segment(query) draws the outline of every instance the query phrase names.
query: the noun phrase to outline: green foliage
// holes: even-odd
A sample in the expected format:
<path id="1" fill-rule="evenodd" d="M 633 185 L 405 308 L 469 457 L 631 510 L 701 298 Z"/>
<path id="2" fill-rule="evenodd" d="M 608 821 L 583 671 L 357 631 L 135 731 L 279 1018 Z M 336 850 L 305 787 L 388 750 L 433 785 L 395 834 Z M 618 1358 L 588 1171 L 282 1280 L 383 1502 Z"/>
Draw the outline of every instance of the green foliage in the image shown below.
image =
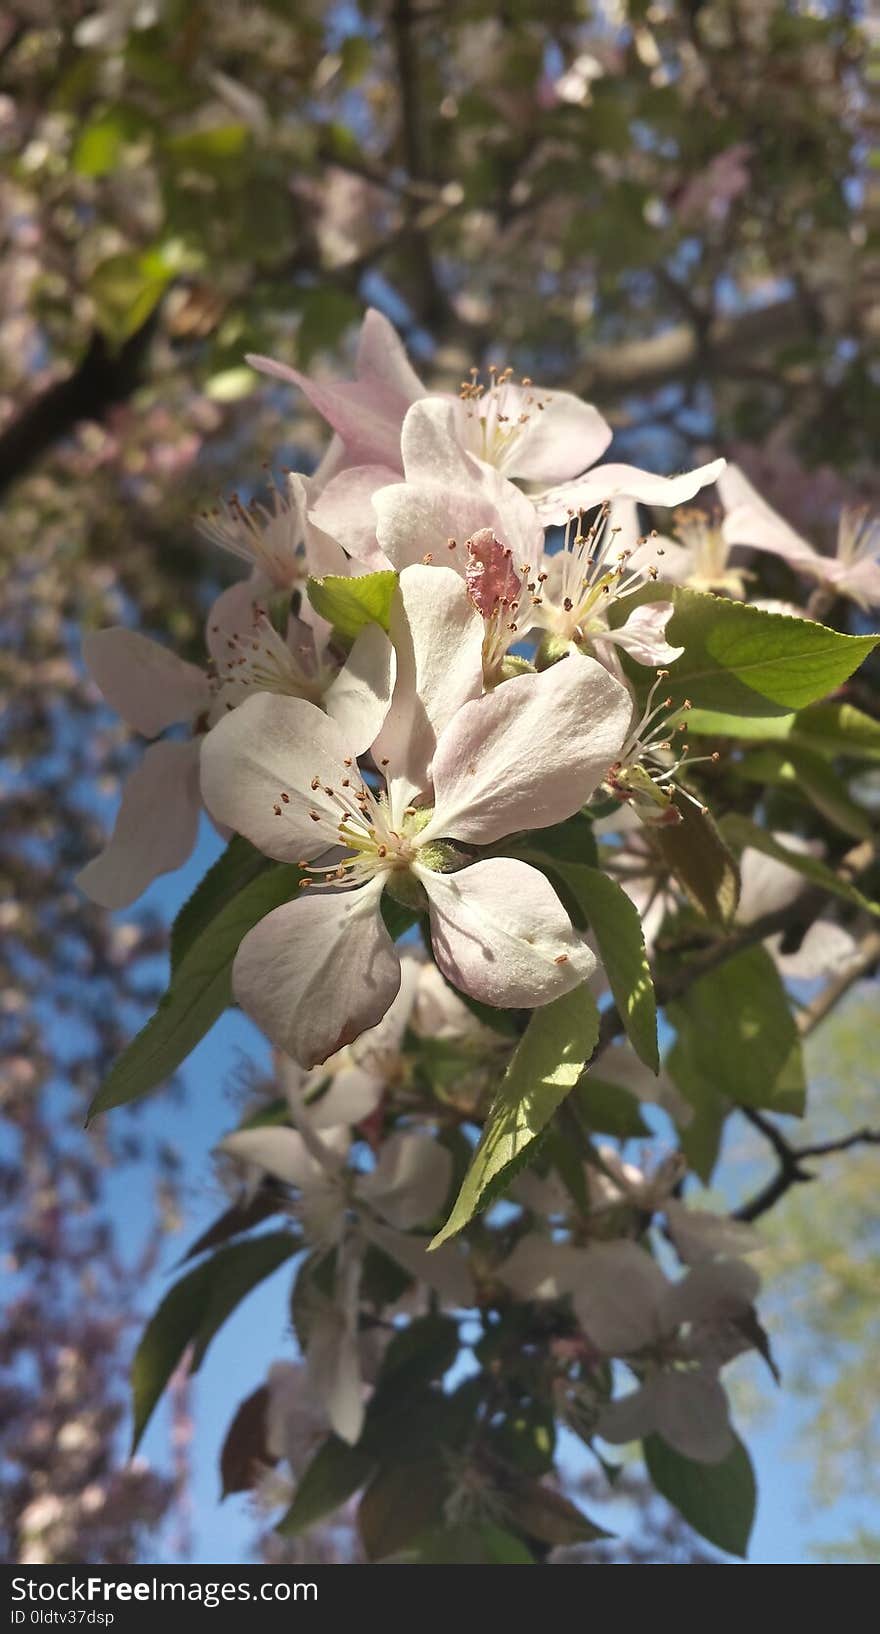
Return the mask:
<path id="1" fill-rule="evenodd" d="M 147 1326 L 136 1351 L 132 1369 L 133 1413 L 133 1452 L 136 1448 L 159 1399 L 188 1346 L 194 1347 L 189 1371 L 197 1371 L 215 1334 L 249 1292 L 299 1250 L 300 1242 L 294 1234 L 285 1231 L 258 1236 L 224 1248 L 190 1272 L 169 1291 Z"/>
<path id="2" fill-rule="evenodd" d="M 729 1455 L 718 1464 L 697 1463 L 677 1452 L 658 1436 L 652 1435 L 642 1443 L 646 1465 L 653 1484 L 699 1534 L 727 1553 L 745 1559 L 754 1519 L 757 1494 L 754 1474 L 749 1455 L 738 1438 Z"/>
<path id="3" fill-rule="evenodd" d="M 599 1018 L 596 1004 L 584 985 L 535 1011 L 511 1061 L 485 1123 L 483 1133 L 449 1219 L 430 1245 L 435 1248 L 462 1229 L 499 1192 L 528 1159 L 532 1145 L 567 1094 L 574 1088 L 595 1046 L 598 1036 Z"/>
<path id="4" fill-rule="evenodd" d="M 375 1458 L 357 1446 L 352 1446 L 332 1435 L 318 1450 L 299 1481 L 294 1499 L 276 1529 L 282 1536 L 295 1537 L 317 1524 L 347 1501 L 370 1480 L 376 1466 Z"/>
<path id="5" fill-rule="evenodd" d="M 308 582 L 308 594 L 315 611 L 332 625 L 336 634 L 346 642 L 351 642 L 369 623 L 377 623 L 387 632 L 389 625 L 391 605 L 397 581 L 396 573 L 384 571 L 349 578 L 329 576 L 322 579 L 310 578 Z"/>
<path id="6" fill-rule="evenodd" d="M 598 1077 L 590 1070 L 577 1086 L 574 1093 L 580 1120 L 590 1130 L 621 1140 L 646 1137 L 651 1133 L 642 1115 L 637 1098 L 628 1089 Z"/>
<path id="7" fill-rule="evenodd" d="M 652 842 L 694 905 L 706 918 L 715 923 L 725 924 L 733 918 L 739 900 L 740 882 L 737 864 L 712 816 L 677 789 L 672 797 L 681 821 L 671 826 L 659 825 L 651 831 Z"/>
<path id="8" fill-rule="evenodd" d="M 208 871 L 177 915 L 172 925 L 170 937 L 170 959 L 172 975 L 176 972 L 184 956 L 194 942 L 221 910 L 253 879 L 271 866 L 269 861 L 242 836 L 234 835 L 221 855 Z"/>
<path id="9" fill-rule="evenodd" d="M 299 870 L 286 865 L 273 865 L 246 885 L 211 918 L 188 945 L 154 1016 L 130 1043 L 115 1064 L 89 1109 L 89 1118 L 150 1093 L 170 1077 L 231 1002 L 231 972 L 235 954 L 245 934 L 272 909 L 290 900 L 298 886 Z"/>
<path id="10" fill-rule="evenodd" d="M 683 1050 L 671 1064 L 683 1093 L 697 1105 L 722 1099 L 736 1104 L 796 1115 L 803 1114 L 806 1087 L 800 1040 L 786 991 L 771 955 L 761 945 L 747 949 L 695 980 L 684 998 L 668 1006 L 668 1017 L 678 1034 Z M 680 1070 L 685 1060 L 687 1065 L 684 1079 Z"/>
<path id="11" fill-rule="evenodd" d="M 690 590 L 674 590 L 675 613 L 667 628 L 667 640 L 686 649 L 670 668 L 669 688 L 676 700 L 687 696 L 699 709 L 754 716 L 778 716 L 816 702 L 840 686 L 868 656 L 878 642 L 875 636 L 847 636 L 811 621 L 770 613 L 746 604 Z"/>

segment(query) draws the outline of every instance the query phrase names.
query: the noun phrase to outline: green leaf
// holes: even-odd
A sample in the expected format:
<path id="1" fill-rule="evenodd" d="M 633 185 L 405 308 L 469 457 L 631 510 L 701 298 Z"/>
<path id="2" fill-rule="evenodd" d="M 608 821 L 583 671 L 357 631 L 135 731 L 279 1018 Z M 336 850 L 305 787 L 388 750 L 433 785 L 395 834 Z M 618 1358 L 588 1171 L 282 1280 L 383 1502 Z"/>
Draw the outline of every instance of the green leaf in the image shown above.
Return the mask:
<path id="1" fill-rule="evenodd" d="M 172 976 L 193 943 L 222 909 L 255 877 L 270 867 L 269 860 L 241 836 L 234 835 L 221 855 L 208 871 L 177 915 L 172 926 L 170 938 L 170 957 Z"/>
<path id="2" fill-rule="evenodd" d="M 723 924 L 729 922 L 735 913 L 739 898 L 740 884 L 737 864 L 713 818 L 677 789 L 673 794 L 673 801 L 680 814 L 681 822 L 672 826 L 659 825 L 650 830 L 651 841 L 665 861 L 693 904 L 711 921 Z"/>
<path id="3" fill-rule="evenodd" d="M 377 623 L 387 632 L 389 627 L 391 604 L 397 582 L 397 575 L 389 570 L 352 577 L 330 576 L 323 578 L 309 578 L 307 586 L 308 596 L 316 612 L 328 622 L 345 641 L 352 641 L 369 623 Z"/>
<path id="4" fill-rule="evenodd" d="M 508 1520 L 525 1536 L 554 1547 L 568 1546 L 581 1542 L 592 1542 L 608 1538 L 612 1535 L 594 1523 L 569 1500 L 560 1493 L 535 1481 L 516 1479 L 505 1485 L 505 1503 Z"/>
<path id="5" fill-rule="evenodd" d="M 624 1087 L 602 1079 L 588 1071 L 576 1087 L 575 1094 L 580 1120 L 592 1131 L 605 1134 L 621 1140 L 650 1136 L 650 1130 L 642 1115 L 637 1097 Z"/>
<path id="6" fill-rule="evenodd" d="M 501 1460 L 526 1476 L 539 1477 L 548 1473 L 553 1468 L 556 1443 L 556 1429 L 554 1413 L 550 1401 L 535 1400 L 528 1404 L 511 1410 L 500 1423 L 491 1428 L 488 1436 L 489 1444 Z"/>
<path id="7" fill-rule="evenodd" d="M 400 1553 L 421 1533 L 433 1527 L 442 1520 L 444 1502 L 451 1484 L 450 1466 L 440 1446 L 422 1457 L 388 1465 L 375 1476 L 363 1496 L 358 1508 L 358 1529 L 366 1554 L 372 1562 Z"/>
<path id="8" fill-rule="evenodd" d="M 796 1115 L 803 1113 L 806 1087 L 799 1035 L 785 989 L 771 955 L 762 945 L 747 949 L 694 981 L 685 998 L 667 1006 L 667 1015 L 684 1043 L 689 1074 L 710 1084 L 714 1095 L 724 1097 L 733 1103 Z"/>
<path id="9" fill-rule="evenodd" d="M 300 1480 L 292 1504 L 275 1530 L 283 1536 L 296 1536 L 317 1524 L 347 1501 L 371 1479 L 376 1467 L 376 1460 L 359 1447 L 351 1445 L 332 1435 L 318 1450 Z"/>
<path id="10" fill-rule="evenodd" d="M 864 760 L 880 761 L 880 721 L 874 719 L 850 705 L 829 700 L 812 706 L 800 712 L 795 721 L 794 732 L 797 741 L 822 753 L 847 755 Z"/>
<path id="11" fill-rule="evenodd" d="M 724 1123 L 731 1108 L 729 1102 L 717 1093 L 713 1080 L 706 1077 L 694 1063 L 687 1036 L 683 1034 L 678 1037 L 666 1056 L 665 1065 L 674 1083 L 693 1109 L 693 1114 L 687 1124 L 679 1128 L 679 1142 L 689 1166 L 703 1183 L 708 1186 L 720 1155 Z"/>
<path id="12" fill-rule="evenodd" d="M 598 869 L 582 865 L 553 863 L 554 870 L 575 896 L 596 939 L 613 996 L 630 1041 L 641 1060 L 656 1074 L 659 1070 L 656 1003 L 653 982 L 646 952 L 640 914 L 626 893 L 616 881 Z"/>
<path id="13" fill-rule="evenodd" d="M 570 860 L 566 853 L 573 850 L 576 857 L 596 856 L 592 825 L 579 814 L 572 820 L 535 836 L 535 842 L 507 853 L 540 867 L 559 883 L 562 897 L 578 925 L 588 925 L 596 937 L 612 993 L 631 1043 L 642 1061 L 655 1073 L 659 1070 L 656 1005 L 653 982 L 645 948 L 640 914 L 622 888 L 601 870 L 581 860 Z"/>
<path id="14" fill-rule="evenodd" d="M 768 747 L 745 754 L 737 770 L 752 782 L 767 783 L 805 795 L 820 815 L 843 832 L 855 838 L 869 838 L 873 832 L 873 826 L 866 812 L 851 798 L 845 784 L 828 762 L 818 753 L 792 743 L 782 748 Z"/>
<path id="15" fill-rule="evenodd" d="M 251 1230 L 279 1211 L 282 1207 L 281 1194 L 264 1187 L 257 1191 L 253 1197 L 246 1201 L 237 1201 L 226 1210 L 193 1242 L 179 1263 L 193 1259 Z M 285 1102 L 285 1110 L 289 1111 Z"/>
<path id="16" fill-rule="evenodd" d="M 191 1372 L 197 1371 L 215 1334 L 235 1308 L 251 1290 L 299 1250 L 299 1239 L 286 1231 L 261 1235 L 225 1248 L 185 1276 L 169 1291 L 147 1326 L 137 1348 L 132 1369 L 133 1409 L 133 1454 L 160 1397 L 189 1344 L 194 1346 Z"/>
<path id="17" fill-rule="evenodd" d="M 221 1500 L 233 1493 L 251 1490 L 259 1478 L 261 1469 L 275 1462 L 266 1444 L 266 1421 L 269 1402 L 268 1386 L 263 1385 L 241 1402 L 228 1429 L 220 1455 Z"/>
<path id="18" fill-rule="evenodd" d="M 846 636 L 812 621 L 770 613 L 743 603 L 686 589 L 674 591 L 675 611 L 666 631 L 669 642 L 685 647 L 683 655 L 670 666 L 669 686 L 674 696 L 687 695 L 697 708 L 750 716 L 787 714 L 822 699 L 848 679 L 877 644 L 877 636 Z"/>
<path id="19" fill-rule="evenodd" d="M 807 853 L 796 852 L 784 846 L 766 831 L 746 817 L 738 814 L 730 814 L 723 819 L 724 834 L 738 849 L 753 848 L 782 863 L 811 883 L 875 916 L 880 915 L 880 904 L 868 898 L 852 884 L 838 875 L 826 864 Z"/>
<path id="20" fill-rule="evenodd" d="M 522 1541 L 511 1533 L 490 1523 L 439 1528 L 418 1539 L 417 1550 L 420 1563 L 442 1565 L 504 1565 L 535 1564 L 534 1557 Z"/>
<path id="21" fill-rule="evenodd" d="M 149 1093 L 173 1074 L 231 1001 L 231 973 L 234 956 L 243 937 L 262 917 L 294 896 L 300 875 L 295 867 L 275 864 L 242 889 L 197 936 L 185 953 L 154 1016 L 124 1050 L 89 1108 L 89 1118 Z"/>
<path id="22" fill-rule="evenodd" d="M 739 1558 L 745 1558 L 755 1516 L 757 1493 L 755 1478 L 748 1452 L 738 1437 L 730 1454 L 718 1464 L 707 1464 L 688 1459 L 673 1449 L 656 1434 L 643 1441 L 643 1450 L 649 1475 L 655 1487 L 699 1534 L 720 1549 Z"/>
<path id="23" fill-rule="evenodd" d="M 557 1107 L 576 1084 L 596 1045 L 599 1027 L 599 1012 L 586 986 L 582 986 L 535 1011 L 511 1059 L 449 1219 L 430 1245 L 433 1249 L 462 1229 L 479 1210 L 484 1208 L 528 1158 L 529 1148 L 550 1120 Z"/>
<path id="24" fill-rule="evenodd" d="M 111 343 L 120 346 L 141 328 L 161 299 L 171 280 L 172 272 L 154 255 L 122 252 L 100 262 L 92 272 L 88 285 L 88 292 L 94 304 L 98 327 Z"/>
<path id="25" fill-rule="evenodd" d="M 694 708 L 686 717 L 689 734 L 716 737 L 730 737 L 748 741 L 772 741 L 796 744 L 828 756 L 845 755 L 861 760 L 880 761 L 880 723 L 849 704 L 827 700 L 810 705 L 796 713 L 773 716 L 744 716 Z"/>
<path id="26" fill-rule="evenodd" d="M 452 1318 L 437 1314 L 430 1314 L 413 1321 L 393 1337 L 384 1355 L 377 1391 L 389 1391 L 399 1399 L 415 1386 L 419 1387 L 441 1377 L 452 1365 L 459 1351 L 459 1326 Z"/>

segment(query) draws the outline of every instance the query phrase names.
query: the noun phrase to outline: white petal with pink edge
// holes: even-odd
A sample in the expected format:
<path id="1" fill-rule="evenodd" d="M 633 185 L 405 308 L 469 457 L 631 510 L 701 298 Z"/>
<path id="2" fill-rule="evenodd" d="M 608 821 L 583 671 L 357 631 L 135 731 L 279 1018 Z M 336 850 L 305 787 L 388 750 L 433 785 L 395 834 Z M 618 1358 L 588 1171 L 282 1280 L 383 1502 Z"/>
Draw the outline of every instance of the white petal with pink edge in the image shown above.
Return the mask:
<path id="1" fill-rule="evenodd" d="M 552 825 L 574 814 L 590 797 L 616 758 L 629 730 L 633 704 L 627 689 L 595 660 L 573 654 L 541 674 L 516 676 L 491 693 L 463 706 L 439 741 L 433 764 L 435 811 L 421 838 L 447 837 L 488 844 L 516 831 Z"/>
<path id="2" fill-rule="evenodd" d="M 548 1003 L 587 980 L 596 969 L 596 959 L 582 937 L 575 931 L 563 906 L 546 877 L 528 864 L 508 858 L 489 858 L 452 874 L 436 874 L 416 863 L 415 871 L 428 895 L 432 944 L 439 969 L 455 986 L 480 1001 L 496 1007 L 537 1007 Z"/>
<path id="3" fill-rule="evenodd" d="M 623 464 L 609 463 L 595 467 L 577 480 L 551 489 L 535 497 L 535 506 L 544 525 L 558 525 L 564 523 L 570 514 L 591 509 L 618 496 L 631 498 L 643 503 L 668 508 L 687 503 L 703 488 L 716 481 L 724 469 L 725 461 L 716 460 L 694 470 L 672 477 L 665 477 Z"/>
<path id="4" fill-rule="evenodd" d="M 356 889 L 303 896 L 274 910 L 256 925 L 242 941 L 233 968 L 233 986 L 237 999 L 270 1039 L 306 1068 L 314 1067 L 379 1021 L 394 1000 L 401 980 L 398 956 L 380 915 L 380 899 L 383 883 L 381 875 Z"/>

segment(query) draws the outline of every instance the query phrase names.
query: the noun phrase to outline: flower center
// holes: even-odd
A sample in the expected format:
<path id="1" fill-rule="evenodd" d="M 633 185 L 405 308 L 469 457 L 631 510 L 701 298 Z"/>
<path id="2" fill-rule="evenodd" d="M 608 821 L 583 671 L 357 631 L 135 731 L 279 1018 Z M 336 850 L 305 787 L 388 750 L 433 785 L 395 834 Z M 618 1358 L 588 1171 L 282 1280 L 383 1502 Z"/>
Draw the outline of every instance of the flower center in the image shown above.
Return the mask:
<path id="1" fill-rule="evenodd" d="M 554 605 L 553 629 L 567 640 L 583 642 L 607 629 L 610 606 L 630 597 L 659 576 L 656 565 L 631 565 L 632 551 L 617 549 L 616 542 L 620 529 L 610 526 L 610 508 L 605 504 L 585 532 L 583 512 L 571 517 L 566 526 L 562 549 L 550 561 L 550 582 L 553 588 L 544 592 Z"/>
<path id="2" fill-rule="evenodd" d="M 307 577 L 301 522 L 297 506 L 274 485 L 272 491 L 272 509 L 255 502 L 245 507 L 236 495 L 199 519 L 198 527 L 203 536 L 253 567 L 258 567 L 277 589 L 290 589 L 304 582 Z"/>
<path id="3" fill-rule="evenodd" d="M 363 884 L 378 875 L 392 876 L 410 870 L 418 851 L 417 835 L 430 814 L 409 806 L 397 818 L 386 790 L 375 793 L 361 777 L 352 759 L 346 759 L 336 785 L 323 784 L 316 774 L 311 780 L 311 788 L 316 794 L 319 790 L 335 810 L 313 808 L 309 814 L 319 833 L 326 837 L 326 850 L 343 848 L 347 854 L 335 863 L 317 866 L 302 860 L 298 866 L 309 876 L 301 881 L 301 888 L 312 885 L 334 888 Z M 274 811 L 280 815 L 288 798 L 282 793 Z"/>
<path id="4" fill-rule="evenodd" d="M 468 380 L 461 382 L 459 397 L 464 406 L 470 450 L 485 462 L 502 469 L 508 464 L 511 453 L 533 419 L 543 412 L 551 398 L 537 395 L 530 377 L 523 377 L 518 385 L 513 383 L 513 370 L 509 367 L 499 371 L 495 364 L 488 367 L 488 384 L 483 381 L 476 366 L 470 369 Z"/>
<path id="5" fill-rule="evenodd" d="M 316 660 L 311 631 L 292 648 L 273 626 L 265 609 L 255 608 L 252 629 L 247 633 L 231 632 L 226 639 L 227 652 L 223 658 L 217 660 L 217 681 L 220 686 L 232 684 L 249 692 L 268 692 L 302 698 L 319 704 L 323 695 L 322 675 Z"/>

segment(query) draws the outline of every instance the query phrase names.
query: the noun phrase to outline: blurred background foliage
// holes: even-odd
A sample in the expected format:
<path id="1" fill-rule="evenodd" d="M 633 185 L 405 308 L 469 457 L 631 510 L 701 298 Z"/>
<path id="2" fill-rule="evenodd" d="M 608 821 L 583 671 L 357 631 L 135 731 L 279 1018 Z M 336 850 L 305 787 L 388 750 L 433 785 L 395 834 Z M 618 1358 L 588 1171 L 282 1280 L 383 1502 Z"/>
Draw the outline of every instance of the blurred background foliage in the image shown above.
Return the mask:
<path id="1" fill-rule="evenodd" d="M 255 491 L 266 460 L 308 469 L 318 456 L 319 434 L 301 399 L 249 372 L 243 354 L 258 350 L 318 371 L 343 354 L 366 304 L 376 304 L 400 327 L 420 371 L 451 386 L 471 364 L 506 363 L 594 399 L 616 427 L 616 456 L 674 469 L 705 448 L 737 457 L 776 507 L 821 545 L 844 498 L 875 498 L 880 265 L 876 235 L 876 33 L 863 6 L 826 0 L 340 0 L 25 0 L 0 8 L 0 626 L 6 772 L 0 843 L 5 1109 L 10 1123 L 0 1160 L 11 1291 L 1 1437 L 7 1559 L 131 1559 L 186 1478 L 182 1454 L 167 1480 L 120 1468 L 117 1429 L 124 1407 L 124 1362 L 137 1282 L 180 1215 L 180 1156 L 135 1114 L 85 1137 L 82 1106 L 160 984 L 164 928 L 154 913 L 114 925 L 70 886 L 71 875 L 97 847 L 130 746 L 83 679 L 78 650 L 83 626 L 134 619 L 200 658 L 201 618 L 225 568 L 195 534 L 192 515 L 238 482 Z M 876 1333 L 874 1171 L 870 1152 L 835 1159 L 834 1186 L 794 1188 L 772 1219 L 779 1305 L 796 1295 L 800 1364 L 787 1382 L 810 1398 L 802 1443 L 825 1498 L 876 1482 L 876 1409 L 865 1360 Z M 834 1116 L 859 1115 L 876 1016 L 868 986 L 818 1039 Z M 119 1252 L 107 1178 L 126 1162 L 148 1163 L 156 1185 L 147 1229 Z"/>

